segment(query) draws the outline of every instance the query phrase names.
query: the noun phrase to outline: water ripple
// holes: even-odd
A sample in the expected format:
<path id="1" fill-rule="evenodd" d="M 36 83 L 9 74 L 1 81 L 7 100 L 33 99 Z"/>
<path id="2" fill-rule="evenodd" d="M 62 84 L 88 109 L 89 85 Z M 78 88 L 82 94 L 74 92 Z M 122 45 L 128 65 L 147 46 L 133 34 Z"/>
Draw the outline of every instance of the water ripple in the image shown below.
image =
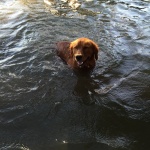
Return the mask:
<path id="1" fill-rule="evenodd" d="M 14 1 L 8 0 L 0 2 L 0 18 L 1 22 L 0 31 L 0 105 L 0 148 L 16 148 L 21 149 L 21 145 L 28 145 L 27 149 L 38 149 L 39 143 L 41 143 L 39 149 L 51 149 L 50 145 L 66 144 L 65 146 L 71 146 L 71 150 L 75 146 L 82 148 L 89 147 L 99 149 L 103 147 L 110 149 L 132 149 L 140 150 L 149 148 L 149 133 L 150 113 L 149 109 L 150 103 L 150 85 L 150 60 L 149 62 L 150 51 L 149 36 L 150 2 L 141 0 L 133 1 L 129 0 L 125 1 L 119 0 L 108 1 L 90 0 L 83 1 L 73 0 L 52 0 L 16 0 Z M 100 48 L 99 57 L 95 69 L 90 76 L 85 76 L 76 74 L 56 56 L 55 42 L 66 40 L 71 41 L 82 36 L 90 38 L 97 42 Z"/>

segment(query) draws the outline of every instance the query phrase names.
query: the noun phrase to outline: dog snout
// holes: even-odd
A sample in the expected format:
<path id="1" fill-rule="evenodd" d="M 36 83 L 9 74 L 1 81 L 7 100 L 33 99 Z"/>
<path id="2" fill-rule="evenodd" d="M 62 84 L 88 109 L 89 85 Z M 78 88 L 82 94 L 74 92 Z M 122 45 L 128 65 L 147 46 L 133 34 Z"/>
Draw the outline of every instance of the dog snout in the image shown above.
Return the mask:
<path id="1" fill-rule="evenodd" d="M 82 55 L 77 55 L 76 58 L 77 61 L 81 61 L 82 59 Z"/>

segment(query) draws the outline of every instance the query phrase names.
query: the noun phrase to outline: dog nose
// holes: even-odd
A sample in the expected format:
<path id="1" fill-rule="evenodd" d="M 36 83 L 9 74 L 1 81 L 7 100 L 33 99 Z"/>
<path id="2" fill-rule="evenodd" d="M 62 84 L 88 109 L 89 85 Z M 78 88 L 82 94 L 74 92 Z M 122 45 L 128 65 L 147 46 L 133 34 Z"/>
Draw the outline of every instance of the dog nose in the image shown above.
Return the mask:
<path id="1" fill-rule="evenodd" d="M 77 55 L 76 58 L 77 61 L 81 61 L 82 59 L 82 55 Z"/>

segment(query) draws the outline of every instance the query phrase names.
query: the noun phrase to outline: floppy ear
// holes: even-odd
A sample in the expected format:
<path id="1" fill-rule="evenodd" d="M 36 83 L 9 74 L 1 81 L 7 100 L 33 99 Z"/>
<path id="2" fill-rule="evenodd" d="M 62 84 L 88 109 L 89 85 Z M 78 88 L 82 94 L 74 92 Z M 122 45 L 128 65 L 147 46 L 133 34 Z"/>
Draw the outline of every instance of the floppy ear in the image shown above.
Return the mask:
<path id="1" fill-rule="evenodd" d="M 69 46 L 70 56 L 73 57 L 73 43 L 71 42 Z"/>
<path id="2" fill-rule="evenodd" d="M 94 53 L 95 58 L 97 61 L 98 57 L 98 53 L 99 49 L 98 45 L 94 42 L 92 42 Z"/>

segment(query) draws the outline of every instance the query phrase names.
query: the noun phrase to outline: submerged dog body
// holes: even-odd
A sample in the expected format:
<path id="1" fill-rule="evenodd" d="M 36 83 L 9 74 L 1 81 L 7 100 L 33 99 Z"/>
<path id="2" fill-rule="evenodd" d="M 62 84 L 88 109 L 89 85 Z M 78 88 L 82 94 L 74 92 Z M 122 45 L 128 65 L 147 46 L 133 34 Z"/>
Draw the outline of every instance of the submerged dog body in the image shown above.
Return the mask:
<path id="1" fill-rule="evenodd" d="M 98 58 L 98 51 L 99 49 L 97 44 L 93 41 L 87 38 L 80 38 L 76 40 L 71 42 L 64 41 L 60 42 L 57 43 L 57 52 L 58 56 L 68 64 L 72 69 L 77 70 L 91 70 L 95 67 L 96 61 Z"/>

